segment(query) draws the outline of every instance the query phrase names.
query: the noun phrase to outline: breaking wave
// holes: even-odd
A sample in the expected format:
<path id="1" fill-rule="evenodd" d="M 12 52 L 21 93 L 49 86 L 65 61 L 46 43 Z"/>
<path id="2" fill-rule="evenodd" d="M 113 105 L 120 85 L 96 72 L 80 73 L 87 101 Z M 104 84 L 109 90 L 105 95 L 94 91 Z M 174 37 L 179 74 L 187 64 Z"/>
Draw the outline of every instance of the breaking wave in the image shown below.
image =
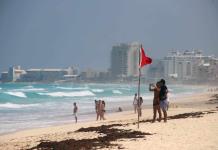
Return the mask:
<path id="1" fill-rule="evenodd" d="M 24 88 L 20 89 L 15 89 L 11 91 L 15 91 L 16 93 L 16 91 L 21 92 L 28 92 L 41 91 L 45 91 L 45 89 L 43 88 Z"/>
<path id="2" fill-rule="evenodd" d="M 76 97 L 91 96 L 95 96 L 95 94 L 90 91 L 77 91 L 73 92 L 57 92 L 43 93 L 37 93 L 40 95 L 45 95 L 55 97 Z"/>
<path id="3" fill-rule="evenodd" d="M 112 92 L 115 94 L 122 94 L 122 92 L 118 90 L 113 90 Z"/>
<path id="4" fill-rule="evenodd" d="M 20 92 L 5 92 L 6 94 L 18 97 L 24 98 L 28 97 L 24 94 L 26 93 Z"/>
<path id="5" fill-rule="evenodd" d="M 13 109 L 23 108 L 32 107 L 39 106 L 39 104 L 21 104 L 7 103 L 3 103 L 5 104 L 0 104 L 0 108 L 13 108 L 11 109 L 15 108 Z"/>
<path id="6" fill-rule="evenodd" d="M 71 87 L 58 87 L 60 86 L 56 87 L 58 89 L 69 90 L 73 90 L 73 88 Z"/>
<path id="7" fill-rule="evenodd" d="M 105 91 L 102 89 L 93 89 L 91 90 L 92 92 L 101 93 Z"/>

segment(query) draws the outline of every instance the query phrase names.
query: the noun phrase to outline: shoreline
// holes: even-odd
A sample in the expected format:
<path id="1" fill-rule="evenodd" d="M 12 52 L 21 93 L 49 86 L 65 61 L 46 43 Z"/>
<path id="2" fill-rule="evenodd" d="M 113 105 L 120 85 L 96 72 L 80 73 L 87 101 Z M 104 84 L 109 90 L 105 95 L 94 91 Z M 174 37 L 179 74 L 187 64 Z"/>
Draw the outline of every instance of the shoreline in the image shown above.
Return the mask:
<path id="1" fill-rule="evenodd" d="M 118 124 L 137 122 L 137 115 L 133 113 L 133 110 L 128 110 L 130 111 L 117 112 L 105 115 L 107 120 L 103 121 L 96 121 L 80 122 L 76 124 L 74 123 L 64 124 L 41 128 L 36 128 L 24 130 L 8 134 L 0 135 L 0 148 L 2 149 L 6 148 L 7 149 L 25 149 L 33 147 L 40 143 L 41 140 L 58 141 L 69 139 L 77 139 L 75 140 L 83 139 L 87 137 L 91 138 L 95 138 L 99 136 L 97 133 L 87 133 L 84 137 L 83 133 L 68 134 L 77 130 L 81 128 L 93 127 L 101 125 L 109 125 L 113 123 L 120 123 Z M 218 107 L 217 103 L 213 104 L 208 104 L 212 98 L 210 97 L 216 93 L 213 92 L 203 93 L 195 94 L 191 96 L 184 97 L 180 97 L 181 100 L 176 100 L 176 102 L 171 101 L 170 107 L 168 112 L 169 116 L 184 113 L 203 111 L 209 111 L 213 109 L 217 109 Z M 147 105 L 143 107 L 142 115 L 143 114 L 142 118 L 140 120 L 152 119 L 152 106 Z M 157 130 L 155 126 L 164 126 L 166 124 L 158 122 L 153 124 L 152 130 Z M 179 124 L 173 120 L 169 120 L 166 125 L 171 125 L 171 121 L 175 126 L 175 127 L 179 127 Z M 143 131 L 144 128 L 149 129 L 145 126 L 151 126 L 151 124 L 146 125 L 141 123 L 139 131 Z M 136 125 L 132 125 L 127 128 L 133 129 L 138 131 Z M 215 118 L 216 123 L 218 123 L 217 115 L 213 114 Z M 218 140 L 215 136 L 215 139 L 218 143 Z M 190 122 L 191 125 L 195 122 Z M 152 142 L 152 135 L 151 140 Z"/>
<path id="2" fill-rule="evenodd" d="M 42 126 L 38 126 L 28 127 L 25 129 L 18 129 L 15 131 L 3 132 L 5 133 L 0 133 L 0 136 L 5 135 L 12 134 L 18 132 L 20 132 L 28 130 L 45 128 L 49 128 L 55 126 L 61 126 L 64 124 L 73 124 L 74 122 L 74 118 L 72 115 L 72 120 L 64 120 L 59 122 L 49 123 L 51 124 L 46 124 Z M 175 103 L 182 103 L 186 102 L 187 99 L 191 96 L 191 97 L 194 95 L 199 95 L 199 94 L 195 93 L 191 93 L 185 94 L 186 95 L 180 93 L 172 97 L 170 97 L 170 102 Z M 92 111 L 94 112 L 88 112 L 79 114 L 78 123 L 90 122 L 94 122 L 96 118 L 94 110 Z M 131 105 L 132 101 L 130 100 L 128 100 L 129 104 L 122 107 L 124 113 L 125 112 L 129 112 L 133 111 L 133 106 Z M 148 102 L 147 99 L 142 106 L 142 109 L 151 109 L 152 107 L 152 100 L 151 98 Z M 116 115 L 118 113 L 117 109 L 111 109 L 107 110 L 106 108 L 106 116 Z M 215 93 L 213 92 L 204 92 L 200 94 L 200 95 L 211 94 Z M 122 102 L 114 102 L 119 106 Z M 80 115 L 83 118 L 81 119 L 80 120 Z M 126 95 L 125 97 L 122 98 L 126 98 Z M 153 95 L 153 93 L 150 94 Z M 128 95 L 127 97 L 129 97 Z M 113 105 L 115 105 L 114 103 Z"/>
<path id="3" fill-rule="evenodd" d="M 192 101 L 196 99 L 194 98 L 197 97 L 197 98 L 202 95 L 204 96 L 207 95 L 212 95 L 216 93 L 214 92 L 205 92 L 198 94 L 199 93 L 194 93 L 182 95 L 180 94 L 171 98 L 170 99 L 171 107 L 176 107 L 177 104 L 180 104 L 180 107 L 187 106 L 186 104 L 191 103 L 195 103 Z M 40 127 L 32 127 L 25 129 L 18 129 L 20 130 L 5 133 L 1 133 L 0 136 L 5 135 L 13 134 L 19 132 L 30 130 L 46 128 L 62 126 L 63 124 L 66 125 L 70 124 L 74 124 L 74 118 L 72 115 L 72 120 L 64 121 L 60 123 L 56 123 Z M 122 108 L 124 108 L 122 112 L 115 111 L 115 109 L 107 111 L 106 116 L 112 116 L 120 113 L 129 112 L 133 112 L 133 106 L 129 105 L 126 105 Z M 93 111 L 88 118 L 82 119 L 83 120 L 78 120 L 78 124 L 83 123 L 97 122 L 96 121 L 95 119 L 96 115 L 94 111 Z M 149 102 L 148 102 L 143 105 L 142 104 L 142 109 L 152 109 L 152 98 L 149 105 Z M 82 116 L 87 115 L 90 113 L 82 113 L 81 117 Z M 191 100 L 189 100 L 189 99 L 191 95 Z M 116 102 L 119 104 L 122 102 Z M 199 106 L 199 101 L 198 104 Z M 176 99 L 178 100 L 175 100 Z M 130 102 L 131 104 L 131 101 Z"/>

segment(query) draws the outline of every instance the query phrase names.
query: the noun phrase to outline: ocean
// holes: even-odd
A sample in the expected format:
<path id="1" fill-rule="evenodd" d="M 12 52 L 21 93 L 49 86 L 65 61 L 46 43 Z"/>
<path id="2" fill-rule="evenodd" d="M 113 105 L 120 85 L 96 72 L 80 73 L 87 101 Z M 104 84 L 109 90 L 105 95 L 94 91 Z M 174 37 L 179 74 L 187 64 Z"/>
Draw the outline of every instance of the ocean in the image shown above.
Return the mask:
<path id="1" fill-rule="evenodd" d="M 92 121 L 96 119 L 95 112 L 95 107 L 94 100 L 97 99 L 97 100 L 101 99 L 105 100 L 106 104 L 106 113 L 110 113 L 118 111 L 118 107 L 127 108 L 131 108 L 134 95 L 137 91 L 137 84 L 90 84 L 81 84 L 67 83 L 57 84 L 21 83 L 2 83 L 0 86 L 0 134 L 3 134 L 31 128 L 46 127 L 48 126 L 74 122 L 73 111 L 73 103 L 76 102 L 79 108 L 78 115 L 78 122 L 87 121 Z M 180 95 L 191 94 L 201 92 L 205 90 L 203 87 L 196 87 L 180 85 L 168 85 L 170 92 L 170 99 L 174 100 L 173 98 Z M 148 85 L 141 84 L 141 94 L 144 101 L 143 105 L 147 105 L 152 104 L 153 93 L 148 91 Z"/>

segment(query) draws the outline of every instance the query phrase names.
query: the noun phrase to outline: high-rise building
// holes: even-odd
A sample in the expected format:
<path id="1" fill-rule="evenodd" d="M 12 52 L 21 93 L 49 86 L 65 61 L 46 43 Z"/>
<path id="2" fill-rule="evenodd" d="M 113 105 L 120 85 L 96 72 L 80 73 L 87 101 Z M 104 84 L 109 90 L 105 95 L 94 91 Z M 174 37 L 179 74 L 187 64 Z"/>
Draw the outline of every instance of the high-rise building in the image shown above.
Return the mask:
<path id="1" fill-rule="evenodd" d="M 215 57 L 211 56 L 205 56 L 203 55 L 201 50 L 195 50 L 191 51 L 187 50 L 183 52 L 175 51 L 173 51 L 169 54 L 171 55 L 166 56 L 163 61 L 164 65 L 164 76 L 167 78 L 173 78 L 183 80 L 193 79 L 197 79 L 199 75 L 199 70 L 201 70 L 200 67 L 204 67 L 211 66 L 210 64 L 215 61 L 215 63 L 217 59 Z"/>
<path id="2" fill-rule="evenodd" d="M 139 52 L 140 44 L 136 42 L 130 44 L 126 44 L 124 43 L 116 45 L 112 47 L 111 56 L 111 66 L 110 71 L 111 69 L 111 75 L 114 77 L 128 77 L 137 76 L 138 74 L 138 64 Z"/>

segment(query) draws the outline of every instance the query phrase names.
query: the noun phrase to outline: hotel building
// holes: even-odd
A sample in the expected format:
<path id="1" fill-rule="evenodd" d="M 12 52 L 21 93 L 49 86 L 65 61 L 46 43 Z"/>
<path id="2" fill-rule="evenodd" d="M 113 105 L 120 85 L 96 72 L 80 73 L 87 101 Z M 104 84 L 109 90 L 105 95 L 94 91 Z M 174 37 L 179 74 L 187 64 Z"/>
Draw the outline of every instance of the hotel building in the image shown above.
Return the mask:
<path id="1" fill-rule="evenodd" d="M 16 66 L 18 67 L 10 67 L 8 71 L 9 72 L 2 72 L 1 78 L 2 82 L 50 82 L 62 80 L 70 80 L 76 78 L 78 74 L 78 71 L 72 67 L 70 67 L 66 69 L 35 69 L 21 70 L 20 66 Z"/>
<path id="2" fill-rule="evenodd" d="M 112 47 L 111 56 L 111 69 L 110 67 L 112 77 L 131 77 L 138 76 L 138 64 L 139 52 L 140 44 L 136 42 L 130 44 L 126 44 L 124 43 L 116 45 Z"/>
<path id="3" fill-rule="evenodd" d="M 217 67 L 218 63 L 218 59 L 213 56 L 204 56 L 200 50 L 193 50 L 191 51 L 187 50 L 183 52 L 175 51 L 173 51 L 167 56 L 163 59 L 164 67 L 164 74 L 165 78 L 173 79 L 184 80 L 197 79 L 195 80 L 202 79 L 208 79 L 209 76 L 215 76 L 214 73 L 210 72 L 213 70 L 217 70 L 215 68 Z"/>

